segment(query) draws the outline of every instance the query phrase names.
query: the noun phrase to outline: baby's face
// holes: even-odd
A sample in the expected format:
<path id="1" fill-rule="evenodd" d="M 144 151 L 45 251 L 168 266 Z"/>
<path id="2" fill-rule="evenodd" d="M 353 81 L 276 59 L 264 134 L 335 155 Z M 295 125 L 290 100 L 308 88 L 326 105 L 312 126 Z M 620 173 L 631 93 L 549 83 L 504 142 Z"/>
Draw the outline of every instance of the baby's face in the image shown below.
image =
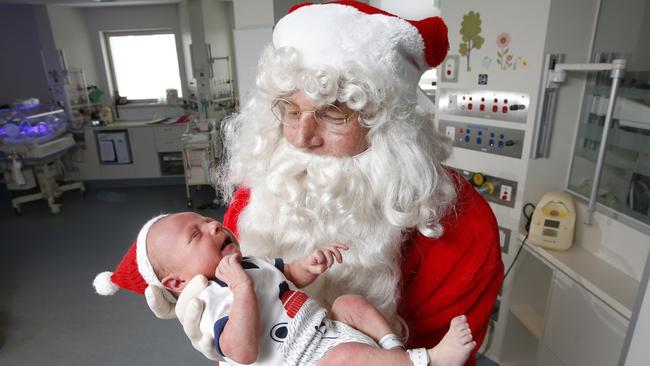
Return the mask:
<path id="1" fill-rule="evenodd" d="M 188 281 L 198 274 L 202 274 L 209 278 L 213 278 L 218 264 L 225 255 L 240 253 L 239 247 L 231 232 L 218 221 L 190 212 L 183 212 L 166 217 L 155 225 L 150 232 L 148 239 L 163 245 L 153 245 L 151 249 L 165 250 L 165 253 L 160 253 L 174 273 Z"/>

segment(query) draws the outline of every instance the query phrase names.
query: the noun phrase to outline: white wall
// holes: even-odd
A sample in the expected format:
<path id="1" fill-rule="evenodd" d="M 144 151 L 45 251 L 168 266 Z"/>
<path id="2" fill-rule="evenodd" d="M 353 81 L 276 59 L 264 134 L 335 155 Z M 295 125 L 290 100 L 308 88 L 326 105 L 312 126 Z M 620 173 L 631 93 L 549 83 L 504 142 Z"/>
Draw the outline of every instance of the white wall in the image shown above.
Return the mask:
<path id="1" fill-rule="evenodd" d="M 96 61 L 93 55 L 93 47 L 86 23 L 85 9 L 77 7 L 69 7 L 48 5 L 46 8 L 50 22 L 52 35 L 57 49 L 63 50 L 68 64 L 68 68 L 83 68 L 88 85 L 97 84 L 99 79 L 96 65 Z"/>
<path id="2" fill-rule="evenodd" d="M 188 4 L 186 0 L 178 3 L 179 27 L 181 42 L 182 54 L 185 61 L 183 70 L 184 70 L 186 79 L 188 84 L 185 88 L 183 95 L 188 96 L 190 95 L 190 89 L 189 85 L 195 83 L 194 77 L 192 74 L 190 47 L 192 40 Z"/>
<path id="3" fill-rule="evenodd" d="M 580 74 L 571 74 L 567 81 L 563 83 L 558 93 L 551 144 L 550 155 L 548 159 L 529 160 L 529 164 L 525 195 L 525 201 L 536 204 L 543 194 L 550 191 L 563 191 L 566 187 L 566 178 L 569 173 L 569 166 L 573 143 L 580 116 L 580 105 L 585 83 L 585 76 Z M 594 26 L 597 9 L 597 0 L 574 0 L 572 1 L 552 1 L 550 5 L 550 12 L 548 30 L 544 53 L 556 53 L 565 55 L 564 62 L 573 63 L 581 63 L 588 62 L 590 55 L 591 33 Z M 579 12 L 584 15 L 577 18 L 574 14 Z"/>
<path id="4" fill-rule="evenodd" d="M 236 29 L 234 32 L 236 59 L 237 93 L 241 105 L 246 104 L 254 89 L 257 75 L 257 68 L 260 57 L 265 46 L 271 43 L 272 39 L 272 27 L 263 27 L 252 29 Z"/>
<path id="5" fill-rule="evenodd" d="M 233 11 L 233 5 L 229 2 L 219 2 L 211 0 L 202 0 L 201 3 L 205 38 L 205 42 L 211 45 L 212 57 L 219 57 L 230 56 L 232 74 L 230 78 L 234 78 L 234 56 L 233 33 L 234 26 Z M 214 80 L 227 79 L 228 69 L 227 62 L 219 60 L 213 63 L 214 76 Z"/>
<path id="6" fill-rule="evenodd" d="M 646 71 L 650 69 L 650 47 L 648 47 L 648 37 L 646 36 L 650 34 L 650 2 L 646 2 L 645 9 L 645 13 L 642 18 L 643 22 L 640 31 L 636 48 L 637 52 L 631 66 L 634 69 L 638 69 Z M 645 80 L 646 82 L 650 82 L 650 80 Z"/>
<path id="7" fill-rule="evenodd" d="M 401 0 L 370 0 L 370 5 L 399 16 L 405 19 L 414 20 L 420 20 L 429 17 L 440 15 L 440 11 L 435 5 L 435 0 L 411 0 L 407 1 Z"/>
<path id="8" fill-rule="evenodd" d="M 270 27 L 274 26 L 274 5 L 272 0 L 235 0 L 233 3 L 235 29 L 244 29 Z"/>
<path id="9" fill-rule="evenodd" d="M 40 52 L 42 48 L 33 6 L 29 5 L 10 5 L 0 4 L 0 49 L 2 53 L 0 60 L 0 105 L 13 103 L 17 99 L 24 99 L 32 97 L 39 98 L 43 104 L 48 102 L 50 97 Z"/>
<path id="10" fill-rule="evenodd" d="M 628 57 L 632 54 L 636 53 L 638 42 L 644 42 L 646 46 L 648 42 L 647 34 L 641 34 L 643 18 L 646 14 L 647 0 L 628 0 L 624 1 L 612 0 L 602 0 L 601 13 L 599 17 L 598 31 L 596 35 L 597 42 L 594 46 L 594 52 L 615 52 L 624 57 L 629 59 L 627 66 L 629 70 L 634 70 L 641 65 L 634 63 L 635 59 Z"/>

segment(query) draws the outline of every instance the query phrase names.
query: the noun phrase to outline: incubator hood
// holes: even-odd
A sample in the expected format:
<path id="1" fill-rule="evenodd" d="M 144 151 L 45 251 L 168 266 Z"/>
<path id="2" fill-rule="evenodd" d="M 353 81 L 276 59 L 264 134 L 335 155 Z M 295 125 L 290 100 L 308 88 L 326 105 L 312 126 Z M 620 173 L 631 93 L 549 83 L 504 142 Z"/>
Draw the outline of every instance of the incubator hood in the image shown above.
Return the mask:
<path id="1" fill-rule="evenodd" d="M 638 101 L 619 96 L 616 101 L 616 105 L 613 117 L 618 120 L 621 126 L 641 129 L 650 130 L 650 105 L 648 105 Z M 605 115 L 609 101 L 609 97 L 596 97 L 596 99 L 593 104 L 595 110 L 591 112 L 600 115 Z"/>

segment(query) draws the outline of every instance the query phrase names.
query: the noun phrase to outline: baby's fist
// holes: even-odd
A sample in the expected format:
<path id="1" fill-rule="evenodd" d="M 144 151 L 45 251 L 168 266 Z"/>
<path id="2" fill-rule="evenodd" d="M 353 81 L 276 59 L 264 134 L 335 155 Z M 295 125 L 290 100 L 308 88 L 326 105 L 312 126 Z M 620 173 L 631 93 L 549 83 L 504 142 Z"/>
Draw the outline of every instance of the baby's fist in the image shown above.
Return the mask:
<path id="1" fill-rule="evenodd" d="M 316 250 L 308 257 L 307 270 L 313 274 L 320 274 L 324 272 L 333 265 L 335 260 L 339 263 L 343 262 L 341 250 L 347 250 L 349 249 L 348 245 L 340 243 L 336 243 Z"/>
<path id="2" fill-rule="evenodd" d="M 216 268 L 215 275 L 216 277 L 226 283 L 232 291 L 233 291 L 242 284 L 251 284 L 251 279 L 241 266 L 241 254 L 235 253 L 223 257 Z"/>

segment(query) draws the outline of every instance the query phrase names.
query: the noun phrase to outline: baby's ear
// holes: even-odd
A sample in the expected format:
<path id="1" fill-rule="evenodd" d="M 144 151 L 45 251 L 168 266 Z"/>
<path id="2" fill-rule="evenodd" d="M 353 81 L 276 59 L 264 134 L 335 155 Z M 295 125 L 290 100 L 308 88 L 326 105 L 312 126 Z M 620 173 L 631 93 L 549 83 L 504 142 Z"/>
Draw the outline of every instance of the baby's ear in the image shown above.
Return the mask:
<path id="1" fill-rule="evenodd" d="M 178 276 L 172 273 L 162 278 L 161 282 L 165 288 L 171 291 L 176 293 L 180 293 L 186 285 L 186 281 Z"/>

